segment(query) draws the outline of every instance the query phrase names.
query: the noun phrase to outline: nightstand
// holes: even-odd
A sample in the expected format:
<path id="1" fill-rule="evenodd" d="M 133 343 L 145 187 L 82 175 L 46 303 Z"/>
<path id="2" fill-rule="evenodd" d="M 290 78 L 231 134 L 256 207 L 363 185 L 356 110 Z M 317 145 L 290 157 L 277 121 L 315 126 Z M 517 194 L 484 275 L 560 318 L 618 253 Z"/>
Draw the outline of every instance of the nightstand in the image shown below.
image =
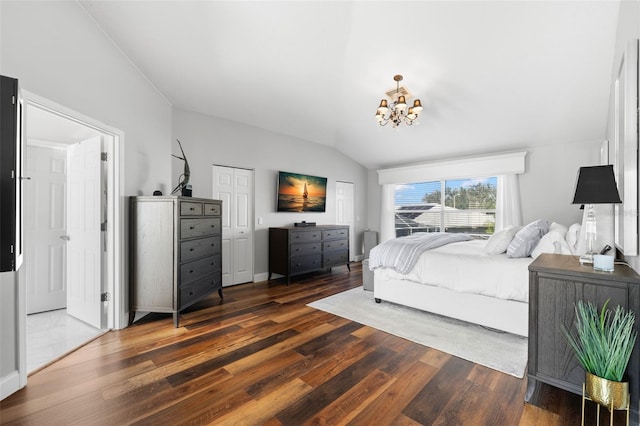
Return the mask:
<path id="1" fill-rule="evenodd" d="M 581 265 L 578 256 L 551 254 L 542 254 L 529 265 L 529 302 L 528 385 L 524 401 L 529 402 L 540 381 L 545 383 L 581 395 L 585 374 L 567 341 L 560 325 L 570 329 L 574 327 L 575 303 L 579 300 L 591 301 L 600 309 L 605 302 L 610 299 L 608 307 L 613 308 L 619 305 L 628 310 L 633 310 L 636 315 L 635 329 L 640 328 L 640 277 L 632 268 L 616 263 L 614 272 L 602 272 L 594 271 L 591 265 Z M 640 340 L 638 338 L 627 369 L 627 375 L 631 400 L 631 418 L 637 423 L 640 397 Z"/>

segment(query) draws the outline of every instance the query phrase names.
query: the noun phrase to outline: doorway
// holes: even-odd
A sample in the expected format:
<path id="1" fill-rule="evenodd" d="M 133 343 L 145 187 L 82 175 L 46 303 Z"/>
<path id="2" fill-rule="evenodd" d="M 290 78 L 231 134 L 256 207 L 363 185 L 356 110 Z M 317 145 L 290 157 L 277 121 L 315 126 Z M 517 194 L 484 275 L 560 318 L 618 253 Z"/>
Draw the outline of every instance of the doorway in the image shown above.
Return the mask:
<path id="1" fill-rule="evenodd" d="M 112 304 L 101 301 L 116 293 L 114 283 L 113 262 L 118 256 L 114 251 L 117 245 L 107 225 L 110 218 L 114 229 L 120 222 L 113 214 L 116 210 L 108 202 L 120 190 L 107 184 L 120 180 L 114 177 L 114 167 L 108 163 L 110 153 L 112 161 L 116 160 L 116 136 L 80 120 L 65 112 L 62 107 L 49 106 L 32 96 L 26 96 L 25 121 L 26 132 L 24 200 L 25 204 L 25 261 L 20 275 L 25 285 L 27 311 L 25 365 L 29 373 L 55 360 L 113 327 L 116 317 Z"/>
<path id="2" fill-rule="evenodd" d="M 253 224 L 254 178 L 254 170 L 239 168 L 213 165 L 213 198 L 222 200 L 222 256 L 223 260 L 222 271 L 223 286 L 229 286 L 253 281 L 253 250 L 254 228 Z"/>
<path id="3" fill-rule="evenodd" d="M 355 260 L 355 240 L 354 236 L 355 230 L 355 219 L 354 215 L 355 211 L 355 203 L 354 196 L 355 192 L 354 183 L 337 181 L 336 184 L 336 225 L 349 225 L 349 261 L 352 262 Z"/>

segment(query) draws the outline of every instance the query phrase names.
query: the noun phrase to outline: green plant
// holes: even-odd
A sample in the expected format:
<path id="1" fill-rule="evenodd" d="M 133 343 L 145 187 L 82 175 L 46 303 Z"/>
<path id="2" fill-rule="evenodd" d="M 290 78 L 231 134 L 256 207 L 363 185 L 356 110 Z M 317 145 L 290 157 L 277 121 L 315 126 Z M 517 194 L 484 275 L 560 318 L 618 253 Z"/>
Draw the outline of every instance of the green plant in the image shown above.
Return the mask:
<path id="1" fill-rule="evenodd" d="M 562 329 L 579 362 L 586 371 L 599 377 L 618 382 L 622 381 L 638 332 L 633 330 L 635 316 L 633 311 L 625 311 L 621 306 L 617 306 L 613 314 L 610 310 L 606 309 L 609 300 L 607 300 L 599 313 L 594 305 L 590 302 L 578 301 L 575 308 L 576 315 L 575 330 L 571 333 L 563 325 Z"/>

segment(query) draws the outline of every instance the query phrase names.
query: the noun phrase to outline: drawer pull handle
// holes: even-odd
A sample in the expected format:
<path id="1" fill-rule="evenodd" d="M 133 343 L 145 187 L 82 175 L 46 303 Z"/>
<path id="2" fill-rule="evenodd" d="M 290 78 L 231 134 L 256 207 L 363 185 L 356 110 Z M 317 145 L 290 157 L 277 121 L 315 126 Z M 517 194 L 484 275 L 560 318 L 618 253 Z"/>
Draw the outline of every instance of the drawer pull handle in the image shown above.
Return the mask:
<path id="1" fill-rule="evenodd" d="M 191 270 L 189 272 L 190 274 L 194 272 L 195 271 Z"/>
<path id="2" fill-rule="evenodd" d="M 195 293 L 196 292 L 190 291 L 189 294 L 191 296 L 193 296 Z"/>
<path id="3" fill-rule="evenodd" d="M 195 229 L 195 226 L 190 226 L 189 230 L 190 229 L 191 230 Z"/>
<path id="4" fill-rule="evenodd" d="M 189 209 L 192 211 L 196 210 L 192 207 Z"/>
<path id="5" fill-rule="evenodd" d="M 191 252 L 195 250 L 194 248 L 190 248 L 189 251 L 191 251 Z"/>

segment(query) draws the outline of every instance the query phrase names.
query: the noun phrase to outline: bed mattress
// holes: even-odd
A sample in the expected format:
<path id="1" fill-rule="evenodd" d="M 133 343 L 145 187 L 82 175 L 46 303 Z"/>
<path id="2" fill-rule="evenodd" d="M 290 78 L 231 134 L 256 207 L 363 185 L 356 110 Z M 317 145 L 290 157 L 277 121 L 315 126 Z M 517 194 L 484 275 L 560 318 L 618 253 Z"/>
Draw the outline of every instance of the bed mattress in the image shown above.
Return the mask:
<path id="1" fill-rule="evenodd" d="M 529 257 L 520 259 L 508 258 L 506 254 L 494 255 L 486 254 L 484 250 L 487 240 L 473 240 L 453 243 L 427 251 L 421 255 L 412 270 L 406 274 L 401 274 L 389 268 L 376 268 L 376 275 L 381 279 L 394 279 L 407 280 L 429 285 L 437 286 L 453 290 L 457 292 L 479 294 L 502 299 L 528 302 L 528 266 L 533 259 Z"/>

